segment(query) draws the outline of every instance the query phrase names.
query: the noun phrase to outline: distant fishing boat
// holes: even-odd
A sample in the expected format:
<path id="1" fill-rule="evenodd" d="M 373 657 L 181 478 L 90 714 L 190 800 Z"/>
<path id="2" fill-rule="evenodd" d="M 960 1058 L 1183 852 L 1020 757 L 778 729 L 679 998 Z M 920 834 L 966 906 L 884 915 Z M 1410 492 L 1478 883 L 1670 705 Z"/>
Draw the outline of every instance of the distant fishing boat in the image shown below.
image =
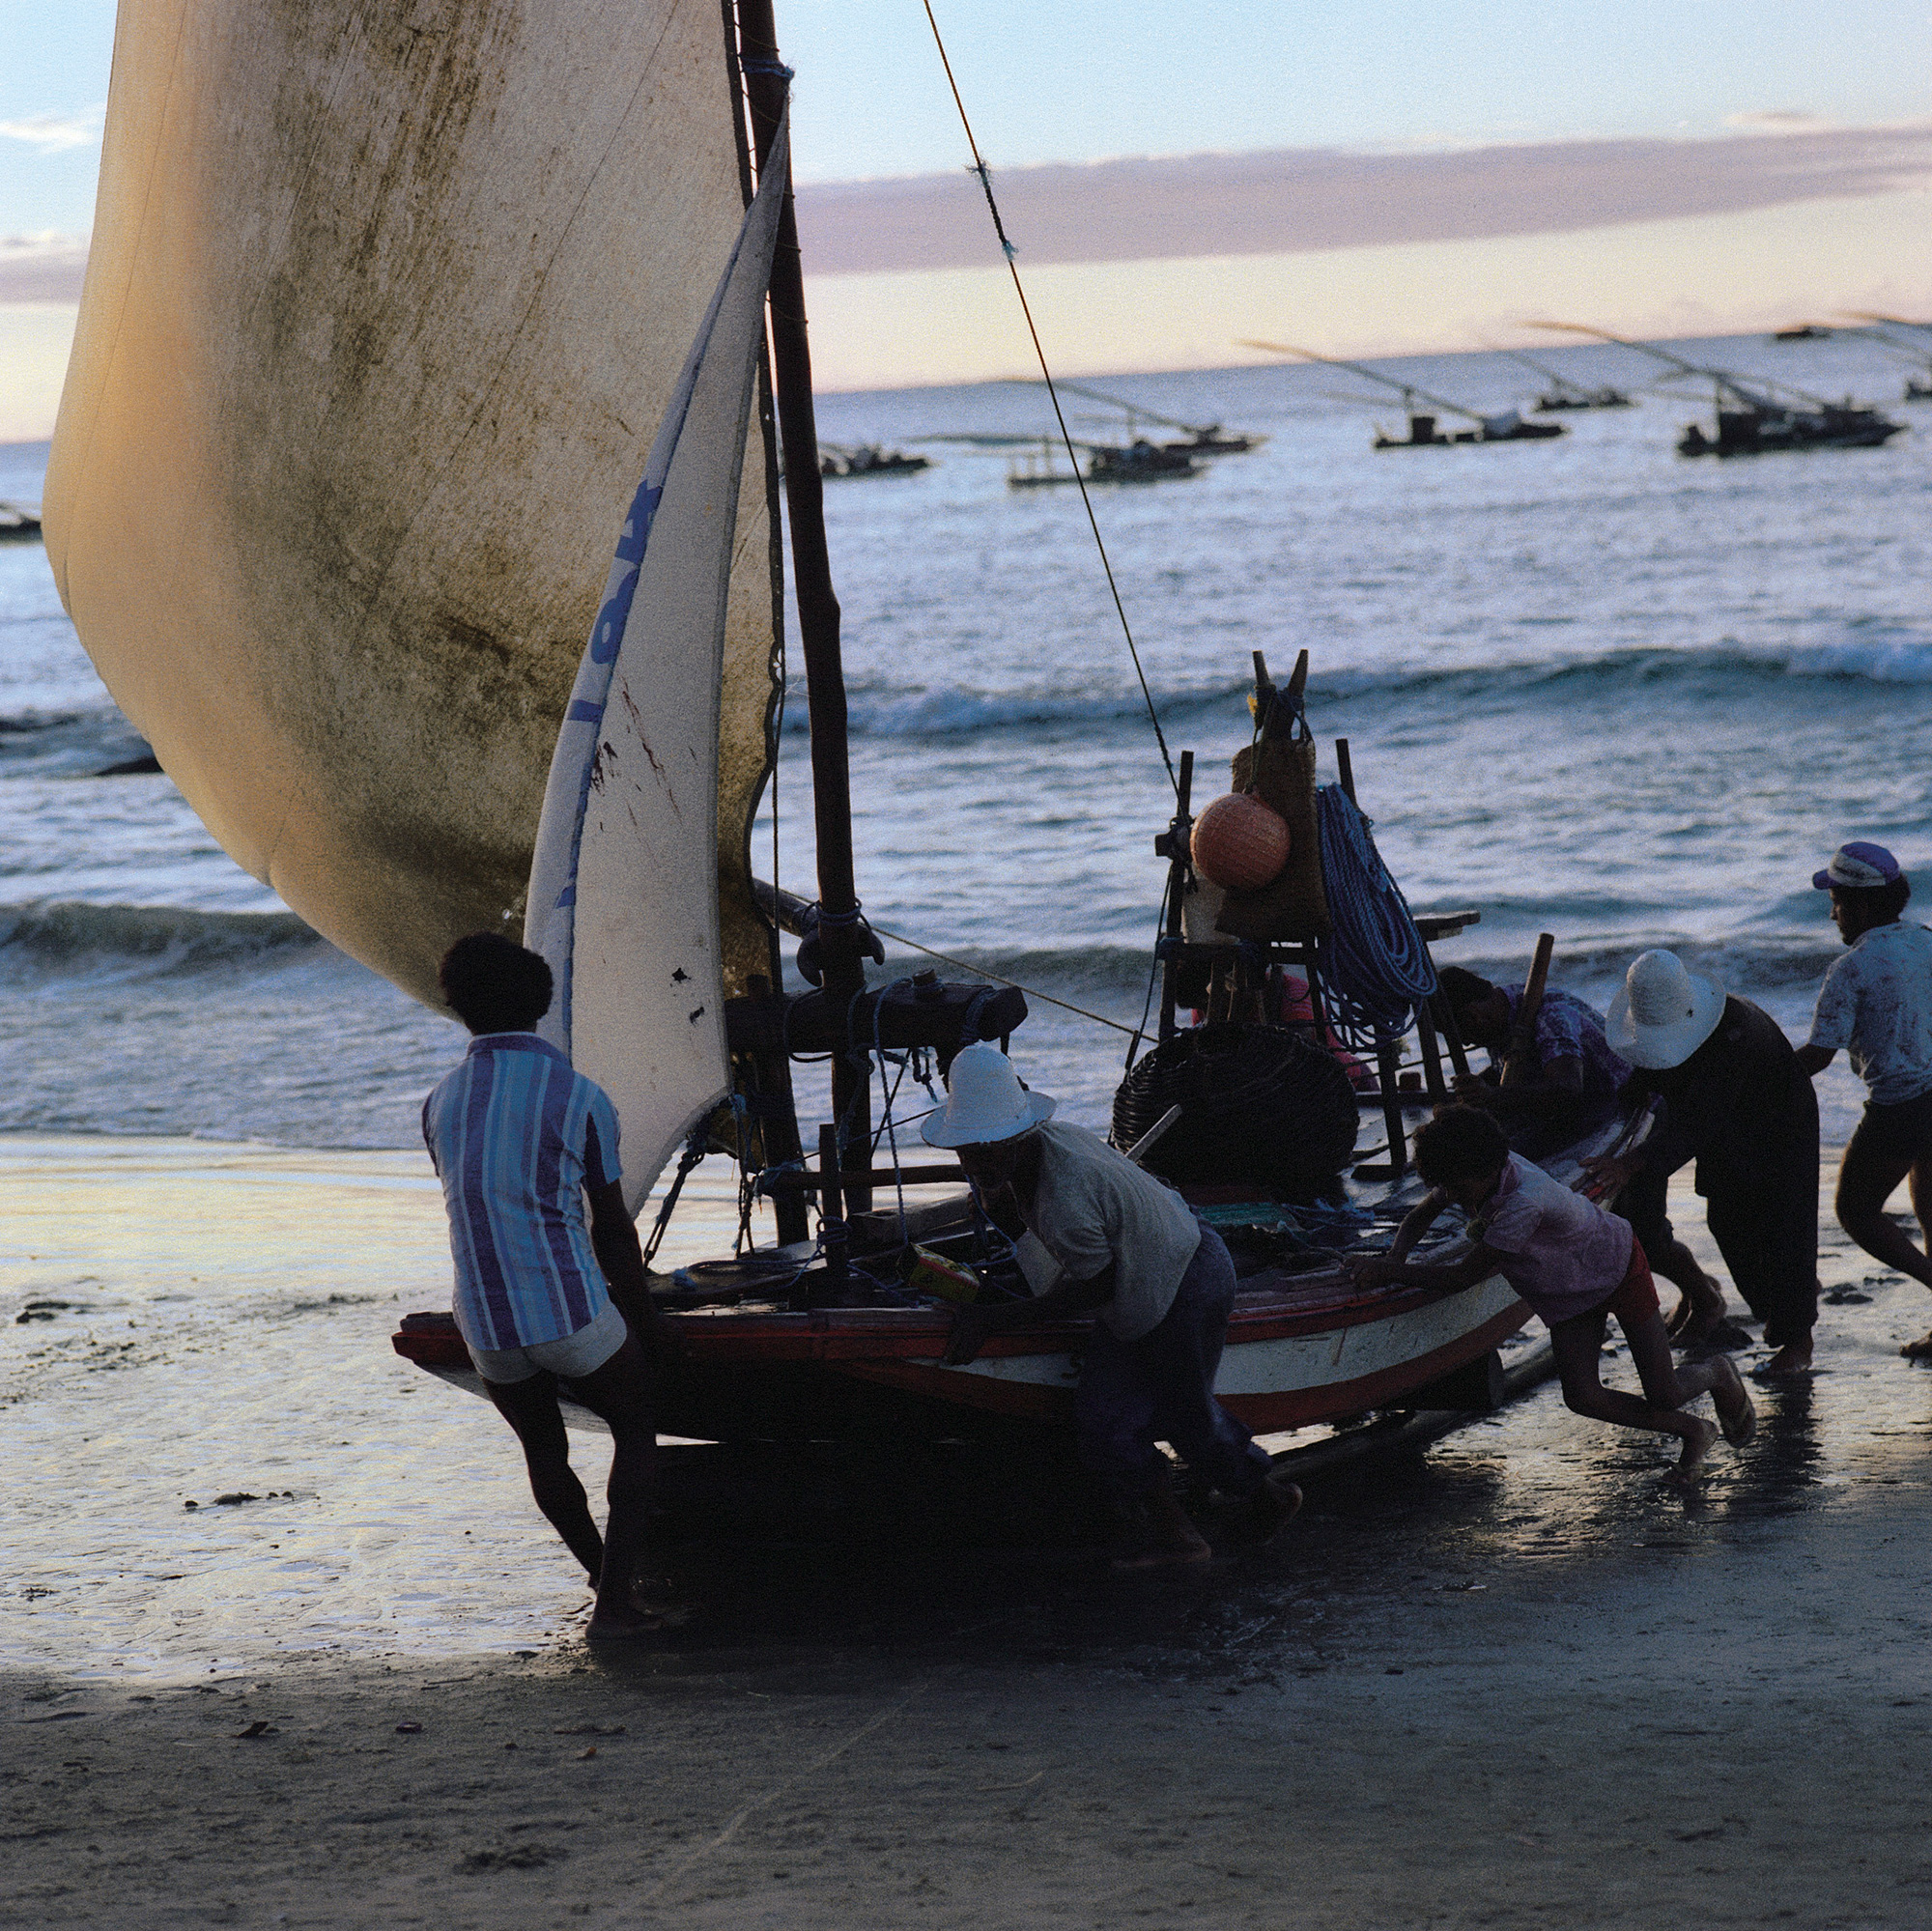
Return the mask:
<path id="1" fill-rule="evenodd" d="M 1378 450 L 1554 440 L 1567 433 L 1565 425 L 1528 422 L 1516 410 L 1485 414 L 1363 365 L 1290 346 L 1262 341 L 1246 341 L 1243 345 L 1345 370 L 1394 390 L 1402 396 L 1407 416 L 1407 436 L 1392 437 L 1378 427 L 1372 445 Z M 1413 406 L 1418 398 L 1432 405 L 1435 412 L 1446 412 L 1473 423 L 1472 429 L 1444 431 L 1438 428 L 1439 413 L 1418 412 Z"/>
<path id="2" fill-rule="evenodd" d="M 0 500 L 0 541 L 37 539 L 43 534 L 41 505 L 15 501 Z"/>
<path id="3" fill-rule="evenodd" d="M 1923 376 L 1907 376 L 1900 400 L 1907 403 L 1932 401 L 1932 342 L 1926 339 L 1932 325 L 1878 313 L 1862 313 L 1856 317 L 1869 326 L 1866 331 L 1877 346 L 1901 357 L 1927 373 Z M 1892 328 L 1910 329 L 1914 333 L 1907 338 L 1891 332 Z"/>
<path id="4" fill-rule="evenodd" d="M 1172 447 L 1162 448 L 1142 438 L 1125 446 L 1075 440 L 1073 446 L 1086 450 L 1085 481 L 1105 484 L 1142 484 L 1198 475 L 1201 466 L 1190 456 Z M 1072 470 L 1059 467 L 1060 447 L 1042 437 L 1037 453 L 1016 459 L 1008 475 L 1009 488 L 1024 490 L 1071 484 L 1081 480 Z"/>
<path id="5" fill-rule="evenodd" d="M 1533 406 L 1534 412 L 1545 413 L 1576 411 L 1628 408 L 1634 406 L 1634 399 L 1625 391 L 1608 384 L 1588 387 L 1578 384 L 1527 355 L 1517 351 L 1501 351 L 1504 355 L 1539 375 L 1548 385 Z"/>
<path id="6" fill-rule="evenodd" d="M 1699 422 L 1687 426 L 1676 446 L 1679 454 L 1690 457 L 1713 455 L 1724 458 L 1795 450 L 1879 446 L 1906 429 L 1872 407 L 1846 400 L 1835 403 L 1781 383 L 1743 378 L 1722 369 L 1692 363 L 1667 351 L 1589 327 L 1549 322 L 1534 325 L 1621 344 L 1677 370 L 1712 382 L 1715 429 L 1709 433 Z"/>
<path id="7" fill-rule="evenodd" d="M 1268 439 L 1264 435 L 1249 433 L 1227 434 L 1222 423 L 1194 424 L 1156 412 L 1141 405 L 1082 384 L 1060 381 L 1055 384 L 1060 390 L 1108 405 L 1122 412 L 1126 419 L 1126 433 L 1131 441 L 1138 441 L 1137 425 L 1142 420 L 1183 431 L 1183 438 L 1161 444 L 1164 452 L 1201 458 L 1246 453 L 1263 446 Z"/>
<path id="8" fill-rule="evenodd" d="M 1830 339 L 1832 330 L 1822 326 L 1806 323 L 1775 331 L 1771 339 L 1776 342 L 1795 342 Z"/>
<path id="9" fill-rule="evenodd" d="M 820 444 L 820 473 L 827 480 L 887 475 L 903 475 L 921 472 L 932 467 L 932 458 L 871 444 L 849 446 Z"/>

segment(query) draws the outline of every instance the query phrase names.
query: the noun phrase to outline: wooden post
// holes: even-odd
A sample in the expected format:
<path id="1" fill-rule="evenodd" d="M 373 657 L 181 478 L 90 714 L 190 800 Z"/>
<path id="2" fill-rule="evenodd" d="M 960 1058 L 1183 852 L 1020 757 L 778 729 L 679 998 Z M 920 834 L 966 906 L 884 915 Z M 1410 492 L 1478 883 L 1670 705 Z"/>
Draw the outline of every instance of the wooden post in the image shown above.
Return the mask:
<path id="1" fill-rule="evenodd" d="M 1184 750 L 1180 753 L 1176 809 L 1168 835 L 1170 867 L 1164 935 L 1178 941 L 1183 934 L 1183 899 L 1188 868 L 1187 846 L 1191 834 L 1190 801 L 1194 760 L 1193 751 Z M 1161 1006 L 1158 1036 L 1163 1042 L 1175 1036 L 1179 962 L 1171 954 L 1163 963 Z"/>
<path id="2" fill-rule="evenodd" d="M 1339 780 L 1342 789 L 1352 805 L 1357 803 L 1349 739 L 1339 737 L 1335 742 Z"/>
<path id="3" fill-rule="evenodd" d="M 844 1205 L 837 1128 L 829 1122 L 819 1128 L 819 1200 L 822 1229 L 825 1235 L 826 1274 L 829 1284 L 842 1283 L 848 1276 L 848 1242 L 844 1220 Z"/>
<path id="4" fill-rule="evenodd" d="M 1399 1089 L 1400 1060 L 1397 1040 L 1378 1031 L 1377 1036 L 1378 1082 L 1380 1089 L 1388 1154 L 1389 1178 L 1398 1178 L 1407 1170 L 1406 1132 Z"/>
<path id="5" fill-rule="evenodd" d="M 1426 1088 L 1432 1100 L 1439 1103 L 1447 1099 L 1448 1092 L 1442 1069 L 1441 1057 L 1428 998 L 1418 1002 L 1415 1008 L 1418 1036 L 1422 1054 Z"/>
<path id="6" fill-rule="evenodd" d="M 846 695 L 842 674 L 839 606 L 835 594 L 823 522 L 823 502 L 800 252 L 792 193 L 788 185 L 780 216 L 769 292 L 774 381 L 781 439 L 801 648 L 806 670 L 824 984 L 835 1003 L 846 1003 L 866 985 L 852 849 Z M 760 180 L 769 162 L 788 93 L 780 63 L 771 0 L 739 0 L 740 57 Z M 869 1078 L 861 1076 L 842 1042 L 832 1061 L 834 1120 L 846 1122 L 846 1143 L 870 1150 Z M 854 1207 L 863 1211 L 870 1198 L 854 1194 Z"/>
<path id="7" fill-rule="evenodd" d="M 1470 1070 L 1466 1051 L 1454 1011 L 1446 995 L 1439 988 L 1432 997 L 1431 1004 L 1443 1039 L 1447 1046 L 1453 1070 L 1459 1076 L 1466 1075 Z"/>
<path id="8" fill-rule="evenodd" d="M 1535 1030 L 1544 997 L 1554 943 L 1553 934 L 1540 933 L 1529 975 L 1506 1049 L 1500 1083 L 1506 1089 L 1535 1077 L 1539 1065 L 1535 1051 Z"/>

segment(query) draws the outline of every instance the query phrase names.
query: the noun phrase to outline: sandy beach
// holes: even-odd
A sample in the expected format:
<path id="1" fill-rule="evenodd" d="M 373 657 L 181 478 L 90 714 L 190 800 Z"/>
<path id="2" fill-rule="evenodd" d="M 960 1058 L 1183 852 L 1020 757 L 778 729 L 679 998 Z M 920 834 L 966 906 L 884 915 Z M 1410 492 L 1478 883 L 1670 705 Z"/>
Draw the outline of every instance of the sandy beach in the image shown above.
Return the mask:
<path id="1" fill-rule="evenodd" d="M 443 1292 L 440 1203 L 409 1157 L 48 1140 L 8 1142 L 8 1579 L 0 1609 L 8 1738 L 0 1921 L 11 1923 L 1039 1925 L 1920 1924 L 1932 1877 L 1923 1832 L 1931 1384 L 1892 1350 L 1925 1323 L 1922 1296 L 1828 1241 L 1825 1308 L 1813 1383 L 1761 1396 L 1761 1435 L 1687 1502 L 1662 1486 L 1663 1449 L 1574 1420 L 1549 1389 L 1404 1466 L 1321 1489 L 1281 1553 L 1164 1592 L 1108 1586 L 1081 1551 L 1026 1546 L 965 1514 L 913 1523 L 901 1490 L 869 1518 L 853 1481 L 783 1524 L 678 1524 L 664 1567 L 692 1612 L 651 1654 L 590 1655 L 580 1638 L 585 1597 L 531 1508 L 497 1418 L 386 1353 L 395 1313 Z"/>

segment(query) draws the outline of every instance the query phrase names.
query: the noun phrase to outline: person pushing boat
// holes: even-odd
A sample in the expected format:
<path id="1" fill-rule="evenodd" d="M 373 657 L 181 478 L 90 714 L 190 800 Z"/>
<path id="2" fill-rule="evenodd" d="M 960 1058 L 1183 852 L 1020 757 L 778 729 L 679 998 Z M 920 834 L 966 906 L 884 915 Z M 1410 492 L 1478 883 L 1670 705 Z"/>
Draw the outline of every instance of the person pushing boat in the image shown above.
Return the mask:
<path id="1" fill-rule="evenodd" d="M 622 1201 L 618 1119 L 608 1095 L 533 1030 L 552 1005 L 553 976 L 545 959 L 497 933 L 480 932 L 460 940 L 445 953 L 439 975 L 447 1003 L 473 1035 L 465 1060 L 435 1088 L 423 1105 L 423 1136 L 443 1187 L 455 1267 L 454 1313 L 468 1351 L 496 1406 L 520 1437 L 536 1504 L 585 1570 L 597 1597 L 586 1633 L 593 1640 L 634 1637 L 660 1626 L 632 1603 L 633 1580 L 643 1547 L 657 1455 L 648 1362 L 638 1335 L 661 1346 L 636 1230 Z M 559 1382 L 609 1425 L 614 1441 L 606 1533 L 601 1538 L 569 1460 L 567 1434 L 555 1396 Z"/>
<path id="2" fill-rule="evenodd" d="M 1525 991 L 1523 983 L 1498 984 L 1462 967 L 1442 967 L 1438 979 L 1463 1041 L 1488 1048 L 1492 1062 L 1485 1073 L 1456 1076 L 1453 1092 L 1465 1103 L 1480 1105 L 1501 1118 L 1515 1149 L 1533 1160 L 1548 1156 L 1615 1116 L 1634 1068 L 1608 1044 L 1604 1014 L 1560 987 L 1546 986 L 1528 1043 L 1536 1064 L 1520 1084 L 1501 1085 L 1505 1053 L 1516 1029 Z M 1652 1274 L 1675 1284 L 1681 1296 L 1665 1326 L 1679 1345 L 1695 1345 L 1714 1338 L 1726 1319 L 1722 1289 L 1676 1235 L 1660 1210 L 1646 1213 L 1638 1232 Z"/>
<path id="3" fill-rule="evenodd" d="M 1685 1480 L 1697 1473 L 1720 1431 L 1736 1446 L 1749 1440 L 1756 1424 L 1749 1395 L 1727 1354 L 1676 1367 L 1645 1254 L 1630 1223 L 1564 1185 L 1511 1150 L 1500 1122 L 1484 1109 L 1452 1103 L 1416 1130 L 1413 1162 L 1432 1191 L 1404 1218 L 1388 1255 L 1363 1256 L 1351 1264 L 1358 1286 L 1407 1285 L 1460 1292 L 1500 1273 L 1548 1326 L 1568 1407 L 1577 1413 L 1628 1427 L 1675 1435 L 1683 1442 L 1676 1475 Z M 1461 1206 L 1468 1217 L 1469 1250 L 1454 1262 L 1418 1265 L 1406 1257 L 1449 1206 Z M 1642 1397 L 1602 1386 L 1600 1352 L 1612 1315 L 1624 1331 L 1643 1390 Z M 1709 1389 L 1719 1416 L 1717 1425 L 1684 1411 L 1688 1403 Z"/>
<path id="4" fill-rule="evenodd" d="M 1805 1074 L 1816 1076 L 1845 1048 L 1855 1070 L 1868 1087 L 1867 1104 L 1842 1157 L 1834 1206 L 1839 1223 L 1860 1247 L 1889 1267 L 1932 1289 L 1932 1260 L 1885 1213 L 1886 1204 L 1900 1182 L 1909 1179 L 1912 1207 L 1932 1248 L 1932 930 L 1901 920 L 1912 887 L 1893 855 L 1882 846 L 1859 840 L 1840 847 L 1813 879 L 1814 888 L 1830 893 L 1830 914 L 1849 951 L 1832 964 L 1820 992 L 1808 1039 L 1796 1056 Z M 1900 1351 L 1909 1359 L 1932 1359 L 1932 1332 L 1905 1344 Z"/>
<path id="5" fill-rule="evenodd" d="M 1179 1501 L 1159 1440 L 1171 1442 L 1194 1475 L 1246 1503 L 1250 1537 L 1264 1543 L 1300 1508 L 1300 1490 L 1270 1474 L 1269 1458 L 1212 1394 L 1236 1282 L 1228 1249 L 1173 1190 L 1084 1128 L 1054 1121 L 1055 1100 L 1024 1089 L 1010 1062 L 990 1043 L 964 1047 L 952 1064 L 947 1104 L 922 1129 L 927 1144 L 954 1150 L 987 1214 L 1011 1236 L 1030 1235 L 1052 1264 L 1048 1284 L 1028 1302 L 959 1308 L 943 1359 L 956 1368 L 974 1360 L 989 1337 L 1092 1315 L 1095 1322 L 1083 1355 L 1074 1411 L 1081 1460 L 1103 1482 L 1122 1531 L 1116 1568 L 1138 1569 L 1206 1562 L 1212 1551 Z"/>
<path id="6" fill-rule="evenodd" d="M 1627 1099 L 1662 1096 L 1663 1115 L 1649 1138 L 1628 1153 L 1586 1160 L 1589 1171 L 1622 1190 L 1617 1208 L 1634 1225 L 1647 1252 L 1670 1237 L 1664 1204 L 1669 1175 L 1694 1158 L 1696 1190 L 1706 1201 L 1708 1225 L 1737 1289 L 1760 1320 L 1773 1355 L 1753 1372 L 1766 1380 L 1809 1373 L 1817 1307 L 1819 1129 L 1816 1094 L 1788 1039 L 1772 1016 L 1706 976 L 1692 973 L 1669 951 L 1650 951 L 1634 960 L 1606 1016 L 1606 1036 L 1612 1048 L 1637 1068 L 1625 1092 Z"/>

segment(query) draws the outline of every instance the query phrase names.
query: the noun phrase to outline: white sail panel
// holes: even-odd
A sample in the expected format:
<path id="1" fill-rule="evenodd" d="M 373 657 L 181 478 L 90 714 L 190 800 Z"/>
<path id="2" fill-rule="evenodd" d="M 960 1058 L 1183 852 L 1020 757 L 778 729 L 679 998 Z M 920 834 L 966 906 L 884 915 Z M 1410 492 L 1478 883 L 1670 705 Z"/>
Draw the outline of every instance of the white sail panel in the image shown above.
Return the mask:
<path id="1" fill-rule="evenodd" d="M 635 1213 L 671 1151 L 729 1090 L 718 901 L 717 773 L 721 685 L 737 505 L 785 166 L 783 129 L 672 398 L 627 516 L 555 748 L 533 858 L 526 933 L 554 968 L 557 993 L 542 1031 L 611 1095 L 620 1117 L 626 1203 Z"/>
<path id="2" fill-rule="evenodd" d="M 554 738 L 610 553 L 611 508 L 633 487 L 745 211 L 724 12 L 702 0 L 121 0 L 93 252 L 45 495 L 48 550 L 68 611 L 109 689 L 225 848 L 334 943 L 433 1003 L 437 958 L 465 930 L 517 925 Z M 758 781 L 775 619 L 762 465 L 747 465 L 726 662 L 736 756 L 718 844 L 724 875 L 745 896 L 743 840 Z M 766 963 L 734 902 L 735 982 Z"/>

